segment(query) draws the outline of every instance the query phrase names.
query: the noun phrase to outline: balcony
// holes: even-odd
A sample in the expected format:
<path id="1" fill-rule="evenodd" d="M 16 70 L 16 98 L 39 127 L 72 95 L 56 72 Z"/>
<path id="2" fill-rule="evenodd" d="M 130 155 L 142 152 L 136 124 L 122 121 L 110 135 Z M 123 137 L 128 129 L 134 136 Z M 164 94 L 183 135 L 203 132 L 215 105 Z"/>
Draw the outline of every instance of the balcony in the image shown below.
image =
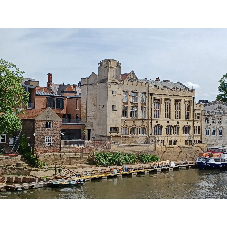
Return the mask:
<path id="1" fill-rule="evenodd" d="M 81 120 L 80 118 L 76 119 L 70 119 L 62 118 L 62 124 L 84 124 Z"/>

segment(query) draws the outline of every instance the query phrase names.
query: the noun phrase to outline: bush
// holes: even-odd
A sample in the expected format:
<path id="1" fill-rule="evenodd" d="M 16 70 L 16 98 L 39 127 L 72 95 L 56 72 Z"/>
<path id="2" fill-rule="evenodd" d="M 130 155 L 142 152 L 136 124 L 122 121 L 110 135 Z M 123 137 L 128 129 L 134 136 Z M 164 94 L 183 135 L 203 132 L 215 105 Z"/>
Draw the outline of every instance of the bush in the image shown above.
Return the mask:
<path id="1" fill-rule="evenodd" d="M 151 162 L 155 161 L 159 161 L 160 159 L 156 156 L 155 155 L 143 154 L 137 156 L 134 154 L 128 153 L 114 152 L 116 153 L 100 152 L 95 152 L 87 161 L 88 164 L 93 164 L 97 166 L 106 166 L 115 165 L 132 164 L 137 162 L 138 161 L 142 162 L 143 163 Z"/>

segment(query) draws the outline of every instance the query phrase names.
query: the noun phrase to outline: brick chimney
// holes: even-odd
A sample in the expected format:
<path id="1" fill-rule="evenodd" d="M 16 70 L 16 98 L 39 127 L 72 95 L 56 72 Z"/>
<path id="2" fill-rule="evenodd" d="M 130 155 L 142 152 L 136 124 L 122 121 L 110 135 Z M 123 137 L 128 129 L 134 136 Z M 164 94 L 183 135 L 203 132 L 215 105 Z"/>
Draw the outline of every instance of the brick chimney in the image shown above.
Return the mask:
<path id="1" fill-rule="evenodd" d="M 52 73 L 48 73 L 47 76 L 48 74 L 48 80 L 47 85 L 48 89 L 51 85 L 52 87 Z"/>

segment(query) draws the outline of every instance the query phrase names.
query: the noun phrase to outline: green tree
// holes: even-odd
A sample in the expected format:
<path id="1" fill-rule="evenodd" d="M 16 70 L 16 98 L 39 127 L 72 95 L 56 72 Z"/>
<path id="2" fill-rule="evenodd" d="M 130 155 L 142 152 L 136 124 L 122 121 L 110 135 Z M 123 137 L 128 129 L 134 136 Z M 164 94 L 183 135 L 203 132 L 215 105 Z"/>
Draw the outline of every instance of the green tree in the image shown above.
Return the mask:
<path id="1" fill-rule="evenodd" d="M 218 88 L 219 92 L 219 95 L 217 95 L 217 100 L 225 102 L 227 102 L 227 80 L 226 82 L 227 78 L 227 74 L 225 75 L 223 75 L 223 76 L 219 81 L 220 84 Z"/>
<path id="2" fill-rule="evenodd" d="M 17 130 L 22 130 L 22 125 L 21 120 L 18 115 L 23 110 L 23 106 L 27 106 L 28 98 L 28 94 L 25 90 L 21 84 L 23 78 L 22 74 L 25 72 L 20 71 L 13 63 L 0 59 L 0 135 L 4 133 L 10 134 Z"/>

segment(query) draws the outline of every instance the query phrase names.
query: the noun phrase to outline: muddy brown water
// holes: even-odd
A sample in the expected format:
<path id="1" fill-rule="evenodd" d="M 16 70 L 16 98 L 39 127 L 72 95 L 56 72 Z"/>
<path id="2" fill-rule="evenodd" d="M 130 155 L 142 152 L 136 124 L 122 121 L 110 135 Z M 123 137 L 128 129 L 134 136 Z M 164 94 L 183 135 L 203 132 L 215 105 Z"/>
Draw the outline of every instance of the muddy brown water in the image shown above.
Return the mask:
<path id="1" fill-rule="evenodd" d="M 46 188 L 25 190 L 20 192 L 0 192 L 0 199 L 204 199 L 211 198 L 218 199 L 227 198 L 227 171 L 215 170 L 209 170 L 189 169 L 163 173 L 144 175 L 138 175 L 135 177 L 130 177 L 116 178 L 105 180 L 98 180 L 87 182 L 82 186 L 70 188 L 64 188 L 58 189 Z"/>

